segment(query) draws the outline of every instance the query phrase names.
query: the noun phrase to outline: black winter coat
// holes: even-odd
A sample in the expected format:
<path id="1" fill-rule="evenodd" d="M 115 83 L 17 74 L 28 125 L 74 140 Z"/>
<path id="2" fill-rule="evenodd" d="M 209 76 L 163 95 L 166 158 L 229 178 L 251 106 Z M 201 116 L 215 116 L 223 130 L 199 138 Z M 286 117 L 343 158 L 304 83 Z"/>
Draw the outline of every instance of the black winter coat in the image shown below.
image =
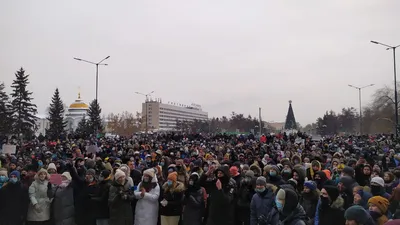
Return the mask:
<path id="1" fill-rule="evenodd" d="M 182 205 L 184 197 L 184 191 L 185 189 L 184 184 L 178 181 L 175 188 L 171 191 L 166 182 L 163 186 L 163 191 L 159 198 L 162 200 L 164 199 L 169 202 L 167 204 L 165 207 L 161 205 L 160 206 L 160 215 L 167 216 L 181 216 L 183 209 L 183 205 Z"/>
<path id="2" fill-rule="evenodd" d="M 328 208 L 324 209 L 320 207 L 319 210 L 319 224 L 322 225 L 344 225 L 345 223 L 344 214 L 345 210 L 343 208 L 344 202 L 343 198 L 339 196 Z"/>
<path id="3" fill-rule="evenodd" d="M 0 225 L 21 225 L 24 219 L 26 218 L 29 201 L 28 190 L 23 188 L 22 184 L 18 181 L 16 184 L 8 183 L 4 184 L 0 191 L 0 202 L 1 200 L 0 209 Z"/>
<path id="4" fill-rule="evenodd" d="M 112 184 L 112 180 L 102 180 L 98 185 L 98 190 L 97 195 L 92 197 L 91 200 L 92 200 L 91 204 L 95 206 L 93 214 L 95 219 L 109 219 L 109 211 L 108 202 L 109 194 L 109 190 Z"/>
<path id="5" fill-rule="evenodd" d="M 200 187 L 196 188 L 192 188 L 188 187 L 190 188 L 186 191 L 184 199 L 184 203 L 185 209 L 183 213 L 183 225 L 201 225 L 202 223 L 202 217 L 204 216 L 205 210 L 205 202 L 204 195 L 205 189 Z"/>
<path id="6" fill-rule="evenodd" d="M 131 202 L 134 198 L 133 192 L 129 190 L 128 184 L 125 180 L 125 184 L 123 186 L 115 181 L 114 180 L 111 186 L 110 185 L 108 202 L 109 204 L 110 216 L 109 225 L 133 225 L 133 215 L 130 201 Z M 123 196 L 126 196 L 126 199 L 123 199 Z"/>
<path id="7" fill-rule="evenodd" d="M 274 209 L 271 211 L 271 221 L 267 224 L 276 225 L 274 224 L 279 225 L 306 225 L 307 217 L 304 210 L 301 205 L 298 204 L 297 206 L 292 213 L 288 216 L 280 219 L 281 216 L 276 208 L 272 208 Z M 340 223 L 336 224 L 339 225 L 339 224 Z"/>

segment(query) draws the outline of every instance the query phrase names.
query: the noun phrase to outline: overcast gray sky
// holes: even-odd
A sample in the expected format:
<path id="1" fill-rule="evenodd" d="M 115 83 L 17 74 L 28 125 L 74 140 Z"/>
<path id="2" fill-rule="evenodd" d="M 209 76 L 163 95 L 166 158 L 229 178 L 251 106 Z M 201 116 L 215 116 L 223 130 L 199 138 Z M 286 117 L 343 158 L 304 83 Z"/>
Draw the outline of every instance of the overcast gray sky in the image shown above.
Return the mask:
<path id="1" fill-rule="evenodd" d="M 75 61 L 73 56 L 96 62 L 110 54 L 109 67 L 100 67 L 99 100 L 104 113 L 140 110 L 143 97 L 133 93 L 155 91 L 154 97 L 162 98 L 164 102 L 172 101 L 184 104 L 198 103 L 212 116 L 228 115 L 232 112 L 257 115 L 259 106 L 263 109 L 262 118 L 267 121 L 285 121 L 288 105 L 288 100 L 292 100 L 296 119 L 303 125 L 312 122 L 330 108 L 338 112 L 342 107 L 358 106 L 357 91 L 346 86 L 352 84 L 361 86 L 374 83 L 375 87 L 364 90 L 363 103 L 367 104 L 375 89 L 392 84 L 393 77 L 392 54 L 383 47 L 371 44 L 369 40 L 376 40 L 393 45 L 400 45 L 400 0 L 323 1 L 214 0 L 140 0 L 116 1 L 84 0 L 59 1 L 45 0 L 40 1 L 1 1 L 0 6 L 0 78 L 9 88 L 16 70 L 23 66 L 30 75 L 30 85 L 39 113 L 43 115 L 57 86 L 60 90 L 63 101 L 69 105 L 75 100 L 80 86 L 83 99 L 88 102 L 95 98 L 95 66 Z"/>

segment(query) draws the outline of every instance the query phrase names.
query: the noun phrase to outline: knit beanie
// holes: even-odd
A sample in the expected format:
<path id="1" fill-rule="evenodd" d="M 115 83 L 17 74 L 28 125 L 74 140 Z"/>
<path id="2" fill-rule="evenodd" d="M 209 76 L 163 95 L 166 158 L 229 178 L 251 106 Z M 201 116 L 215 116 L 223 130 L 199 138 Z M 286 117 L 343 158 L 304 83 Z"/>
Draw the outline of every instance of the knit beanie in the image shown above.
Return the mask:
<path id="1" fill-rule="evenodd" d="M 117 180 L 122 177 L 126 177 L 125 173 L 121 170 L 119 169 L 117 169 L 115 175 L 114 176 L 115 180 Z"/>
<path id="2" fill-rule="evenodd" d="M 90 175 L 95 176 L 96 175 L 96 171 L 93 169 L 89 169 L 86 171 L 86 175 Z"/>
<path id="3" fill-rule="evenodd" d="M 316 190 L 317 185 L 316 184 L 314 181 L 306 181 L 304 184 L 304 186 L 310 189 L 311 191 Z"/>
<path id="4" fill-rule="evenodd" d="M 265 186 L 267 185 L 266 178 L 262 176 L 261 176 L 259 177 L 258 177 L 256 181 L 256 185 L 260 185 Z"/>
<path id="5" fill-rule="evenodd" d="M 108 178 L 111 174 L 110 170 L 104 170 L 100 173 L 101 175 L 102 176 L 105 178 Z"/>
<path id="6" fill-rule="evenodd" d="M 177 182 L 177 178 L 178 176 L 177 172 L 173 172 L 168 175 L 168 180 L 170 180 L 174 182 Z"/>
<path id="7" fill-rule="evenodd" d="M 54 163 L 50 163 L 47 168 L 47 171 L 49 171 L 49 169 L 54 169 L 57 173 L 57 169 Z"/>
<path id="8" fill-rule="evenodd" d="M 371 185 L 374 184 L 378 185 L 382 187 L 384 187 L 384 180 L 380 177 L 373 177 L 371 180 Z"/>
<path id="9" fill-rule="evenodd" d="M 365 224 L 369 221 L 370 217 L 369 213 L 362 207 L 358 205 L 354 205 L 354 206 L 349 207 L 345 212 L 344 216 L 346 220 L 353 220 L 359 224 Z"/>
<path id="10" fill-rule="evenodd" d="M 279 200 L 285 200 L 285 196 L 286 196 L 285 190 L 281 188 L 281 190 L 280 188 L 276 195 L 276 198 Z"/>
<path id="11" fill-rule="evenodd" d="M 155 174 L 154 169 L 148 169 L 144 171 L 143 174 L 143 175 L 147 175 L 151 177 L 152 178 L 154 178 Z"/>
<path id="12" fill-rule="evenodd" d="M 343 170 L 341 171 L 344 173 L 353 177 L 354 177 L 354 169 L 353 168 L 349 166 L 345 166 Z"/>
<path id="13" fill-rule="evenodd" d="M 20 172 L 15 170 L 16 171 L 12 171 L 9 175 L 10 177 L 14 175 L 15 176 L 16 176 L 19 181 L 20 179 Z"/>
<path id="14" fill-rule="evenodd" d="M 72 178 L 69 172 L 65 172 L 60 176 L 67 178 L 68 181 L 71 181 L 72 179 Z"/>
<path id="15" fill-rule="evenodd" d="M 386 214 L 389 206 L 389 201 L 387 199 L 380 196 L 374 196 L 368 200 L 368 205 L 372 204 L 376 206 L 380 210 L 382 214 Z"/>

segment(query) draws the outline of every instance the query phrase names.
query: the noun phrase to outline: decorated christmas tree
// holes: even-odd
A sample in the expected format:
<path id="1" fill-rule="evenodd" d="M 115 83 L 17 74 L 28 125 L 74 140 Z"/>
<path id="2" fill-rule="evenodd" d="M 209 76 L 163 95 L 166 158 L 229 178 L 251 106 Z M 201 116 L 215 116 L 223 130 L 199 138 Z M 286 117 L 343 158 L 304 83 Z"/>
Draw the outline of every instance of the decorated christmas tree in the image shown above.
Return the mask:
<path id="1" fill-rule="evenodd" d="M 285 126 L 284 125 L 285 130 L 290 130 L 297 129 L 297 125 L 294 114 L 292 106 L 292 102 L 290 99 L 289 103 L 289 107 L 288 112 L 286 117 Z"/>

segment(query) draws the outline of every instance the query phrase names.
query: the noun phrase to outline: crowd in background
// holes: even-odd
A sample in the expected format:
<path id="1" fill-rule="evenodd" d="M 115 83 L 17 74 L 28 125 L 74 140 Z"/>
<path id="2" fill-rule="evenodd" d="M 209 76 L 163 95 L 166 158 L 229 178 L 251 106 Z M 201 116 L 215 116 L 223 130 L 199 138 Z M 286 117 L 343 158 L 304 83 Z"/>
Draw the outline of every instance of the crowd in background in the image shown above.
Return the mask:
<path id="1" fill-rule="evenodd" d="M 166 133 L 162 134 L 141 134 L 130 137 L 94 138 L 87 140 L 37 140 L 21 143 L 11 138 L 5 142 L 18 145 L 16 154 L 2 154 L 0 170 L 0 225 L 185 225 L 345 225 L 400 225 L 400 166 L 400 146 L 391 135 L 359 136 L 334 136 L 316 140 L 304 133 L 288 134 L 284 133 L 263 135 L 259 138 L 252 135 L 223 135 Z"/>

